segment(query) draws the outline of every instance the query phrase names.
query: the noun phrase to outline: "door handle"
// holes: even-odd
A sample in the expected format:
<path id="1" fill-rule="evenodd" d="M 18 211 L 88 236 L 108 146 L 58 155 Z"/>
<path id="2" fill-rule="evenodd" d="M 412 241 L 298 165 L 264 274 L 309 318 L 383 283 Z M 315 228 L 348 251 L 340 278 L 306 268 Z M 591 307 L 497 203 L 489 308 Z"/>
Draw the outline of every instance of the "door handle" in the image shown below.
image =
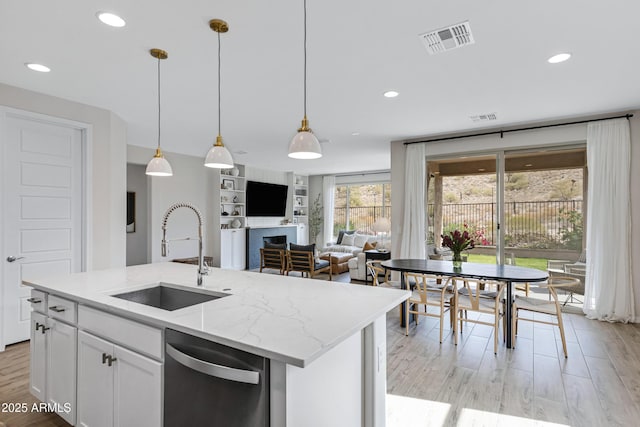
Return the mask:
<path id="1" fill-rule="evenodd" d="M 21 259 L 26 258 L 22 256 L 18 257 L 13 256 L 9 256 L 6 258 L 7 262 L 11 263 Z"/>

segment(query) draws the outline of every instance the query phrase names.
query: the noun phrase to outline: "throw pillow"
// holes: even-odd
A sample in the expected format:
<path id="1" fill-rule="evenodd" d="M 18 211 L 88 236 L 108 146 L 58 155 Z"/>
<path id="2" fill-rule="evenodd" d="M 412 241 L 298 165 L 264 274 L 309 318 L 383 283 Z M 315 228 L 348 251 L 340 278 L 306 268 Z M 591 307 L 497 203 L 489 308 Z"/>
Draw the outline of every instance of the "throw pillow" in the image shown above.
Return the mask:
<path id="1" fill-rule="evenodd" d="M 290 243 L 290 250 L 301 251 L 305 251 L 315 253 L 315 244 L 307 245 L 299 245 L 292 243 Z"/>
<path id="2" fill-rule="evenodd" d="M 282 244 L 266 242 L 264 244 L 264 248 L 269 249 L 281 249 L 286 250 L 286 243 L 280 243 Z"/>
<path id="3" fill-rule="evenodd" d="M 337 245 L 343 244 L 342 242 L 344 235 L 351 235 L 355 233 L 355 230 L 340 230 L 336 242 Z"/>
<path id="4" fill-rule="evenodd" d="M 372 237 L 373 237 L 375 241 L 375 236 L 372 236 L 363 234 L 355 233 L 354 236 L 355 236 L 354 243 L 353 245 L 357 247 L 363 247 L 366 242 Z"/>
<path id="5" fill-rule="evenodd" d="M 350 246 L 355 246 L 354 240 L 355 241 L 356 233 L 348 235 L 344 233 L 341 244 L 343 245 Z"/>
<path id="6" fill-rule="evenodd" d="M 369 243 L 371 242 L 366 242 L 363 247 L 363 251 L 365 251 L 375 249 L 377 242 Z"/>

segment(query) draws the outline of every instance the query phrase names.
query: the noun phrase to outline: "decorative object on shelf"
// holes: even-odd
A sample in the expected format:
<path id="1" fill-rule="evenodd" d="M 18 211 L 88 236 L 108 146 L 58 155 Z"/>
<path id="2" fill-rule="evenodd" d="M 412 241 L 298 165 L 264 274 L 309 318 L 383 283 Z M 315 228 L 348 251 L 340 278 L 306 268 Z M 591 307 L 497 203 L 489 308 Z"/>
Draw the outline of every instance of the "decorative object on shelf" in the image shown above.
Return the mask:
<path id="1" fill-rule="evenodd" d="M 296 206 L 302 206 L 302 198 L 300 197 L 296 197 Z"/>
<path id="2" fill-rule="evenodd" d="M 314 244 L 316 241 L 319 233 L 323 224 L 323 208 L 321 204 L 321 194 L 319 193 L 317 197 L 314 201 L 312 205 L 308 223 L 309 225 L 309 235 L 310 239 Z M 296 220 L 296 218 L 293 219 Z"/>
<path id="3" fill-rule="evenodd" d="M 228 202 L 229 200 L 227 196 L 221 196 L 221 201 L 224 203 Z M 235 200 L 235 198 L 238 196 L 234 197 L 234 202 Z"/>
<path id="4" fill-rule="evenodd" d="M 240 214 L 239 210 L 238 209 L 234 209 L 234 210 L 231 215 L 234 216 L 239 216 Z"/>
<path id="5" fill-rule="evenodd" d="M 161 112 L 160 69 L 160 61 L 168 58 L 167 52 L 163 50 L 154 48 L 150 50 L 150 55 L 158 60 L 157 63 L 157 73 L 158 77 L 157 81 L 158 95 L 158 142 L 156 152 L 154 156 L 147 165 L 145 173 L 151 176 L 172 176 L 173 172 L 171 166 L 167 160 L 165 159 L 161 149 Z"/>
<path id="6" fill-rule="evenodd" d="M 223 189 L 228 190 L 234 190 L 235 188 L 234 181 L 230 179 L 223 179 L 222 186 Z"/>
<path id="7" fill-rule="evenodd" d="M 233 198 L 233 202 L 236 203 L 240 200 L 239 199 L 237 195 L 236 194 Z"/>
<path id="8" fill-rule="evenodd" d="M 322 150 L 319 142 L 309 127 L 307 115 L 307 15 L 306 11 L 308 3 L 304 0 L 304 84 L 304 115 L 301 126 L 289 145 L 289 157 L 297 159 L 316 159 L 322 157 Z"/>
<path id="9" fill-rule="evenodd" d="M 303 179 L 300 177 L 296 177 L 296 185 L 303 185 Z"/>
<path id="10" fill-rule="evenodd" d="M 229 216 L 229 213 L 223 210 L 221 214 L 223 216 Z"/>
<path id="11" fill-rule="evenodd" d="M 231 223 L 231 228 L 238 229 L 236 228 L 240 228 L 241 224 L 241 221 L 238 219 L 234 219 Z"/>
<path id="12" fill-rule="evenodd" d="M 377 234 L 382 232 L 382 240 L 378 246 L 378 250 L 382 252 L 385 249 L 387 249 L 386 240 L 387 235 L 391 230 L 391 225 L 389 219 L 385 217 L 379 217 L 372 226 L 372 230 Z"/>
<path id="13" fill-rule="evenodd" d="M 221 229 L 228 229 L 229 227 L 229 225 L 227 224 L 221 224 Z"/>
<path id="14" fill-rule="evenodd" d="M 217 33 L 218 43 L 218 133 L 215 144 L 213 146 L 207 153 L 204 164 L 206 167 L 222 169 L 234 168 L 233 159 L 230 152 L 224 145 L 222 141 L 221 130 L 221 75 L 220 71 L 221 67 L 220 42 L 220 33 L 226 33 L 229 29 L 228 25 L 225 21 L 218 19 L 211 19 L 209 23 L 210 28 Z"/>
<path id="15" fill-rule="evenodd" d="M 236 167 L 235 167 L 230 170 L 230 175 L 234 176 L 235 177 L 239 176 L 239 169 Z"/>
<path id="16" fill-rule="evenodd" d="M 468 250 L 475 248 L 475 243 L 468 233 L 466 223 L 465 225 L 465 230 L 462 232 L 457 229 L 446 234 L 441 235 L 442 239 L 442 246 L 450 249 L 453 253 L 452 261 L 454 269 L 461 269 L 462 265 L 462 260 L 461 251 Z"/>

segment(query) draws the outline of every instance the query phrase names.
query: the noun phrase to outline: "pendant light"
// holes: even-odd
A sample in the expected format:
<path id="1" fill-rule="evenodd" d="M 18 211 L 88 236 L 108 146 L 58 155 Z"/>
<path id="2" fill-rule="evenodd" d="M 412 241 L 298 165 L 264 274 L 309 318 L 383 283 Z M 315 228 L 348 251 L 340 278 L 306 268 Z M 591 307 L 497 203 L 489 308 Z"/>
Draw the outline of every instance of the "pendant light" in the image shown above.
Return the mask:
<path id="1" fill-rule="evenodd" d="M 218 39 L 218 133 L 215 144 L 213 146 L 208 152 L 205 159 L 204 165 L 211 168 L 226 169 L 234 167 L 233 159 L 230 152 L 223 144 L 220 128 L 221 128 L 221 95 L 220 91 L 221 85 L 221 78 L 220 39 L 220 33 L 226 33 L 229 29 L 228 25 L 225 21 L 218 19 L 212 19 L 209 23 L 210 28 L 217 33 Z"/>
<path id="2" fill-rule="evenodd" d="M 304 0 L 304 115 L 301 126 L 289 145 L 289 157 L 297 159 L 316 159 L 322 157 L 322 150 L 319 142 L 310 128 L 306 112 L 307 108 L 307 24 L 306 1 Z"/>
<path id="3" fill-rule="evenodd" d="M 158 72 L 157 70 L 158 78 L 157 82 L 158 84 L 158 144 L 155 155 L 149 162 L 146 169 L 146 175 L 157 176 L 172 176 L 173 172 L 169 162 L 165 159 L 160 146 L 160 142 L 161 134 L 160 130 L 161 126 L 160 105 L 161 98 L 160 85 L 160 61 L 168 58 L 167 52 L 163 50 L 154 48 L 149 51 L 152 57 L 157 58 L 158 62 Z"/>

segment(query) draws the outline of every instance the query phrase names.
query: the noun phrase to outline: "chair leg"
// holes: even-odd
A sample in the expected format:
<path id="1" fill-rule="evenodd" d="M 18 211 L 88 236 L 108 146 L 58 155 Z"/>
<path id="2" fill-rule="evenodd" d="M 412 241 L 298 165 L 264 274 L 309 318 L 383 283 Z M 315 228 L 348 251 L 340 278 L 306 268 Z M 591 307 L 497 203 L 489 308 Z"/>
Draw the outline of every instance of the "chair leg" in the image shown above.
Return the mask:
<path id="1" fill-rule="evenodd" d="M 499 325 L 499 315 L 498 311 L 495 312 L 494 325 L 494 354 L 497 354 L 498 343 Z"/>
<path id="2" fill-rule="evenodd" d="M 563 348 L 564 354 L 566 359 L 568 356 L 567 348 L 564 329 L 563 324 L 562 317 L 560 312 L 557 313 L 558 320 L 558 324 L 560 331 Z"/>
<path id="3" fill-rule="evenodd" d="M 512 304 L 512 325 L 511 330 L 512 328 L 512 334 L 511 338 L 512 348 L 515 348 L 515 342 L 517 330 L 517 325 L 518 311 L 514 304 L 513 306 Z"/>
<path id="4" fill-rule="evenodd" d="M 406 304 L 405 315 L 405 335 L 408 336 L 409 334 L 409 308 L 410 304 L 407 300 Z"/>

